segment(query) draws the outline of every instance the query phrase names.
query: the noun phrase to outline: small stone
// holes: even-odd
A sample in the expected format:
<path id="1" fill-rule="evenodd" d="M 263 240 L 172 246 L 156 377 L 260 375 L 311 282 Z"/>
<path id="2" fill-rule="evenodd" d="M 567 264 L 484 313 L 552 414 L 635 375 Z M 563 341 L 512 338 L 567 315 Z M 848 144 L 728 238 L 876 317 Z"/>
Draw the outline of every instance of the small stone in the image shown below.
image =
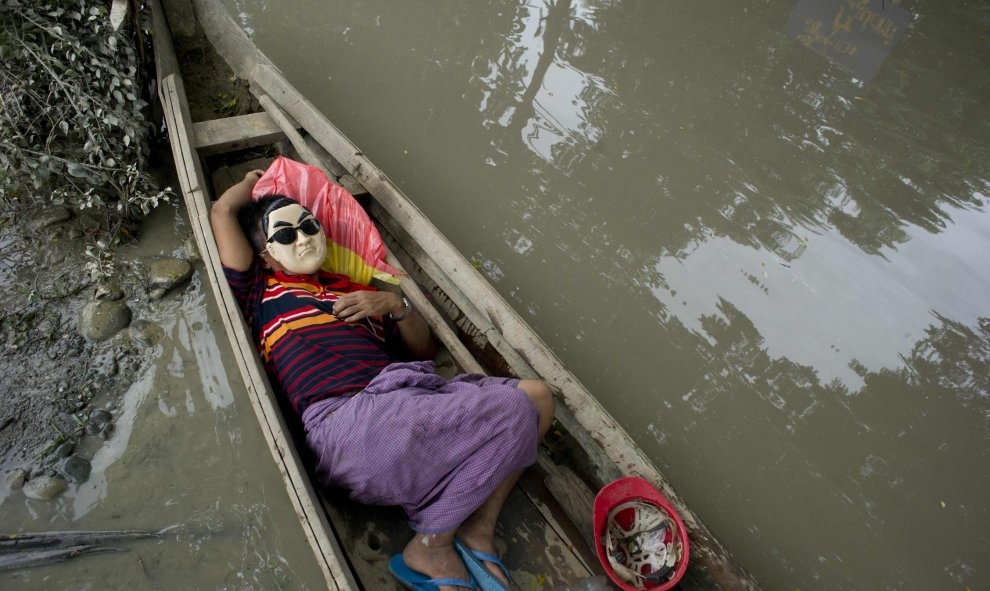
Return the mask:
<path id="1" fill-rule="evenodd" d="M 128 326 L 131 320 L 131 311 L 123 302 L 108 300 L 92 300 L 84 306 L 80 315 L 79 329 L 83 336 L 92 341 L 105 341 L 121 330 Z"/>
<path id="2" fill-rule="evenodd" d="M 6 473 L 5 478 L 6 487 L 11 491 L 21 489 L 24 485 L 28 475 L 28 471 L 23 468 L 14 468 Z"/>
<path id="3" fill-rule="evenodd" d="M 96 435 L 100 433 L 100 426 L 92 424 L 88 424 L 85 428 L 86 434 L 91 435 Z"/>
<path id="4" fill-rule="evenodd" d="M 30 479 L 23 487 L 24 494 L 29 498 L 40 500 L 51 500 L 62 494 L 67 489 L 67 481 L 59 477 L 46 475 Z"/>
<path id="5" fill-rule="evenodd" d="M 72 452 L 74 448 L 74 443 L 68 441 L 64 442 L 55 448 L 54 455 L 58 457 L 68 457 Z"/>
<path id="6" fill-rule="evenodd" d="M 182 259 L 168 258 L 154 261 L 151 265 L 148 282 L 152 299 L 159 299 L 170 289 L 188 280 L 194 271 L 190 263 Z"/>
<path id="7" fill-rule="evenodd" d="M 72 356 L 78 356 L 84 351 L 84 342 L 82 338 L 77 335 L 73 335 L 66 340 L 65 349 L 67 355 Z"/>
<path id="8" fill-rule="evenodd" d="M 189 234 L 183 243 L 182 249 L 187 255 L 190 260 L 202 260 L 199 250 L 193 235 Z"/>
<path id="9" fill-rule="evenodd" d="M 80 483 L 84 482 L 88 479 L 91 472 L 91 463 L 87 460 L 77 455 L 72 455 L 66 459 L 62 466 L 61 472 L 73 482 Z"/>
<path id="10" fill-rule="evenodd" d="M 103 222 L 100 217 L 92 213 L 87 212 L 80 215 L 78 219 L 79 224 L 83 230 L 96 230 L 101 228 Z"/>
<path id="11" fill-rule="evenodd" d="M 105 299 L 115 301 L 121 300 L 125 296 L 123 289 L 117 284 L 113 282 L 98 285 L 95 294 L 95 299 Z"/>
<path id="12" fill-rule="evenodd" d="M 100 409 L 92 412 L 90 416 L 89 423 L 95 425 L 99 426 L 108 423 L 112 421 L 112 415 L 105 410 Z"/>
<path id="13" fill-rule="evenodd" d="M 101 426 L 99 433 L 104 440 L 108 440 L 111 438 L 114 431 L 114 426 L 112 423 L 108 423 Z"/>
<path id="14" fill-rule="evenodd" d="M 51 207 L 42 212 L 38 219 L 37 226 L 39 229 L 63 222 L 71 218 L 71 212 L 68 208 L 62 207 Z"/>
<path id="15" fill-rule="evenodd" d="M 131 340 L 146 347 L 155 347 L 165 335 L 164 330 L 158 325 L 152 322 L 145 320 L 135 320 L 129 327 L 129 333 Z"/>

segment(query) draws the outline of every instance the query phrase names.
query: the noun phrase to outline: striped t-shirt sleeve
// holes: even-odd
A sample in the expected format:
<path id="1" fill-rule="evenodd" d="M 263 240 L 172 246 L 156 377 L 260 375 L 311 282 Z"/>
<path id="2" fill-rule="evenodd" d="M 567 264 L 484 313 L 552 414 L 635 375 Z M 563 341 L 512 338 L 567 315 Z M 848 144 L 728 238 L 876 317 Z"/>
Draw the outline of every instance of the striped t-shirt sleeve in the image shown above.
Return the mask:
<path id="1" fill-rule="evenodd" d="M 223 266 L 224 274 L 228 282 L 248 325 L 254 327 L 257 320 L 256 316 L 258 312 L 265 285 L 264 276 L 259 260 L 254 258 L 249 268 L 244 271 L 237 271 Z"/>

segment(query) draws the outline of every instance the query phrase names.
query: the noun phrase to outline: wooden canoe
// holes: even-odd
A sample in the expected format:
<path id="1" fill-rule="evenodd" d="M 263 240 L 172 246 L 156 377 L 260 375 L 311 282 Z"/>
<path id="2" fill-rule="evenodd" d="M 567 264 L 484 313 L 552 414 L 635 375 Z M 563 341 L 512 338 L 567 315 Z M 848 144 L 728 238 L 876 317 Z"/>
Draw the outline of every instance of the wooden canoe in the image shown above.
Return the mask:
<path id="1" fill-rule="evenodd" d="M 450 371 L 468 371 L 542 379 L 552 386 L 557 400 L 557 422 L 534 467 L 527 471 L 504 508 L 497 533 L 501 550 L 519 589 L 554 589 L 602 572 L 593 549 L 592 508 L 594 492 L 611 480 L 627 475 L 639 475 L 655 485 L 679 512 L 690 534 L 691 561 L 681 589 L 759 589 L 755 579 L 738 565 L 627 434 L 524 321 L 391 181 L 286 80 L 280 71 L 247 38 L 219 0 L 166 0 L 168 5 L 192 6 L 200 29 L 238 77 L 247 81 L 264 110 L 253 114 L 208 121 L 192 120 L 164 9 L 156 0 L 152 4 L 158 87 L 182 194 L 201 256 L 253 408 L 329 590 L 400 589 L 387 572 L 386 562 L 411 537 L 399 510 L 360 506 L 337 492 L 318 490 L 310 476 L 308 451 L 301 445 L 296 422 L 282 413 L 221 268 L 209 221 L 210 201 L 236 179 L 216 167 L 219 153 L 227 160 L 266 143 L 320 168 L 364 202 L 390 250 L 390 263 L 409 274 L 400 288 L 431 326 L 445 350 L 441 358 Z"/>

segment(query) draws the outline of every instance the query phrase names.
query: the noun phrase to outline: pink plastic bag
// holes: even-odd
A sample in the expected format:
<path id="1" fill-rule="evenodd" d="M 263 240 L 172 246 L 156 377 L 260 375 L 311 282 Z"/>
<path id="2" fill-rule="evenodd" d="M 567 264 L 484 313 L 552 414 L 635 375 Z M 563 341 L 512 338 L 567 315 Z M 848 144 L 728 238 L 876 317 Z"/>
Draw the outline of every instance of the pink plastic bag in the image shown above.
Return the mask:
<path id="1" fill-rule="evenodd" d="M 323 227 L 327 237 L 327 254 L 322 268 L 328 272 L 346 275 L 354 282 L 368 285 L 373 277 L 392 283 L 398 283 L 398 271 L 385 262 L 386 249 L 379 233 L 365 211 L 345 189 L 329 180 L 323 172 L 317 168 L 279 156 L 262 176 L 253 190 L 252 197 L 256 200 L 268 194 L 280 194 L 295 199 L 311 211 Z"/>

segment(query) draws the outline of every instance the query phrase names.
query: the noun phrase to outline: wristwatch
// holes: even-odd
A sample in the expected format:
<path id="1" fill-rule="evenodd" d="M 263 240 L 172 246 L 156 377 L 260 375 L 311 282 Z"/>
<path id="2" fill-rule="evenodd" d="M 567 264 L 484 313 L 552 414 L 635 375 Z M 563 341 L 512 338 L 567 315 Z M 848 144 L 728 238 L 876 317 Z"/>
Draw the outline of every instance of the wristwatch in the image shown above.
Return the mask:
<path id="1" fill-rule="evenodd" d="M 412 309 L 410 301 L 404 295 L 401 299 L 403 306 L 403 310 L 401 314 L 397 316 L 392 314 L 390 311 L 389 315 L 390 319 L 397 322 L 404 320 L 408 316 Z"/>

